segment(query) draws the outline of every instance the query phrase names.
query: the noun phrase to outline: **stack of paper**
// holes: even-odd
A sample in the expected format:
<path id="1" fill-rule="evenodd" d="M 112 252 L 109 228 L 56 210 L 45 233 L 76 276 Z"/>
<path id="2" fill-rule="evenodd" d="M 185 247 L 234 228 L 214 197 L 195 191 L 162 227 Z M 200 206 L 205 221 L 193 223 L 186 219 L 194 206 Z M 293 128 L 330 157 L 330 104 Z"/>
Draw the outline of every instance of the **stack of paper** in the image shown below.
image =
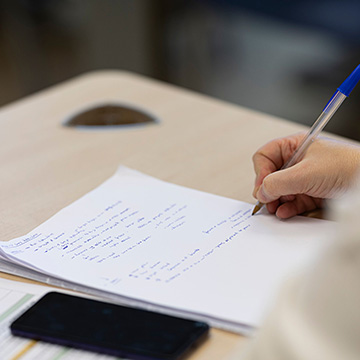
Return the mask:
<path id="1" fill-rule="evenodd" d="M 52 284 L 93 293 L 119 302 L 207 321 L 212 325 L 230 330 L 243 332 L 259 324 L 267 306 L 283 281 L 296 268 L 309 262 L 324 244 L 324 240 L 333 229 L 334 224 L 327 221 L 299 217 L 286 221 L 279 221 L 273 216 L 264 213 L 251 216 L 252 205 L 238 201 L 170 184 L 121 166 L 116 174 L 97 188 L 72 204 L 26 235 L 0 244 L 1 270 L 32 278 Z"/>

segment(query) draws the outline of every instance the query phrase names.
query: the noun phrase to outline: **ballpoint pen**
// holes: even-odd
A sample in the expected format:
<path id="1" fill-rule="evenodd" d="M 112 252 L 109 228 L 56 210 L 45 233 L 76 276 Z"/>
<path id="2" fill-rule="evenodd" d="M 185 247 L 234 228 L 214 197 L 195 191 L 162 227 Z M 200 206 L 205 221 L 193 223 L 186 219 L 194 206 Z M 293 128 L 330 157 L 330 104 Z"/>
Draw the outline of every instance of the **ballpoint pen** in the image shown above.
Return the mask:
<path id="1" fill-rule="evenodd" d="M 299 162 L 302 158 L 308 148 L 323 129 L 332 117 L 343 102 L 350 94 L 358 82 L 360 78 L 360 65 L 358 65 L 354 71 L 350 75 L 341 85 L 333 95 L 329 101 L 324 108 L 320 115 L 314 123 L 290 159 L 282 166 L 280 170 L 288 168 Z M 264 204 L 258 202 L 255 206 L 253 210 L 252 215 L 258 212 Z"/>

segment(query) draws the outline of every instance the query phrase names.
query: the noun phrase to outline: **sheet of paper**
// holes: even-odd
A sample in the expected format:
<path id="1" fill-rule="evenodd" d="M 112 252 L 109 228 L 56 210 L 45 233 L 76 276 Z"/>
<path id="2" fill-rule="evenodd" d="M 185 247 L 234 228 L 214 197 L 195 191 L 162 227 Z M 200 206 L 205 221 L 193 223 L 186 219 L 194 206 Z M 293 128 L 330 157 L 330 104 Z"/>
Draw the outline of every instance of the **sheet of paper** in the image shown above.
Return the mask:
<path id="1" fill-rule="evenodd" d="M 84 351 L 73 349 L 66 347 L 30 340 L 24 338 L 12 336 L 9 327 L 12 322 L 23 312 L 40 298 L 41 296 L 50 291 L 49 287 L 40 286 L 12 281 L 0 278 L 0 360 L 12 360 L 16 359 L 27 360 L 69 360 L 76 359 L 91 360 L 98 359 L 107 360 L 116 359 L 115 357 Z"/>
<path id="2" fill-rule="evenodd" d="M 167 309 L 174 309 L 185 312 L 198 319 L 199 315 L 214 323 L 219 320 L 234 324 L 258 325 L 267 306 L 283 281 L 299 266 L 308 263 L 316 254 L 334 228 L 334 224 L 326 221 L 300 217 L 286 221 L 279 221 L 274 216 L 263 214 L 251 217 L 252 205 L 167 183 L 121 166 L 116 174 L 97 188 L 61 211 L 25 236 L 0 244 L 1 253 L 7 259 L 55 277 L 107 292 L 120 295 L 126 299 L 133 299 Z"/>

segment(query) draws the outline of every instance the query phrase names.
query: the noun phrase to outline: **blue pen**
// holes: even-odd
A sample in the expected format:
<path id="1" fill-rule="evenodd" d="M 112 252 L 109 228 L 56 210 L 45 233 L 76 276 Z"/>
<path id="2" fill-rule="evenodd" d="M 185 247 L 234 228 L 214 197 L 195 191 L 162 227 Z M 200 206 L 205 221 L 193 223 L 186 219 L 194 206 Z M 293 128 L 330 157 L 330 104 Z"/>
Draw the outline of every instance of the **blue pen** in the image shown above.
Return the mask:
<path id="1" fill-rule="evenodd" d="M 354 71 L 350 75 L 341 85 L 333 95 L 329 101 L 324 108 L 322 112 L 308 132 L 297 149 L 295 151 L 291 158 L 284 164 L 280 170 L 288 168 L 299 162 L 302 158 L 308 148 L 315 139 L 323 129 L 338 109 L 343 102 L 350 94 L 360 79 L 360 65 L 358 65 Z M 252 215 L 259 211 L 263 205 L 262 203 L 258 202 L 254 208 Z"/>

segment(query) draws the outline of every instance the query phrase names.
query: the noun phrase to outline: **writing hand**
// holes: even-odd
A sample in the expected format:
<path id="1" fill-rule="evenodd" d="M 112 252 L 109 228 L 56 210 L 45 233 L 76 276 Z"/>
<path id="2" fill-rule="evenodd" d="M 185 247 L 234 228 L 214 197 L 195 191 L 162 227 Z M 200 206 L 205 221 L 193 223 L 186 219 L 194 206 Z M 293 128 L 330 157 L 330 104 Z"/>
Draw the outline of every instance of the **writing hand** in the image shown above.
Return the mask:
<path id="1" fill-rule="evenodd" d="M 261 147 L 253 156 L 253 160 L 256 176 L 253 196 L 266 205 L 269 212 L 275 214 L 280 218 L 287 218 L 321 207 L 324 199 L 336 198 L 345 192 L 351 185 L 356 173 L 360 166 L 360 147 L 344 142 L 323 138 L 319 138 L 310 146 L 302 160 L 294 166 L 283 170 L 279 170 L 292 155 L 299 145 L 304 136 L 304 132 L 290 136 L 273 140 Z"/>

